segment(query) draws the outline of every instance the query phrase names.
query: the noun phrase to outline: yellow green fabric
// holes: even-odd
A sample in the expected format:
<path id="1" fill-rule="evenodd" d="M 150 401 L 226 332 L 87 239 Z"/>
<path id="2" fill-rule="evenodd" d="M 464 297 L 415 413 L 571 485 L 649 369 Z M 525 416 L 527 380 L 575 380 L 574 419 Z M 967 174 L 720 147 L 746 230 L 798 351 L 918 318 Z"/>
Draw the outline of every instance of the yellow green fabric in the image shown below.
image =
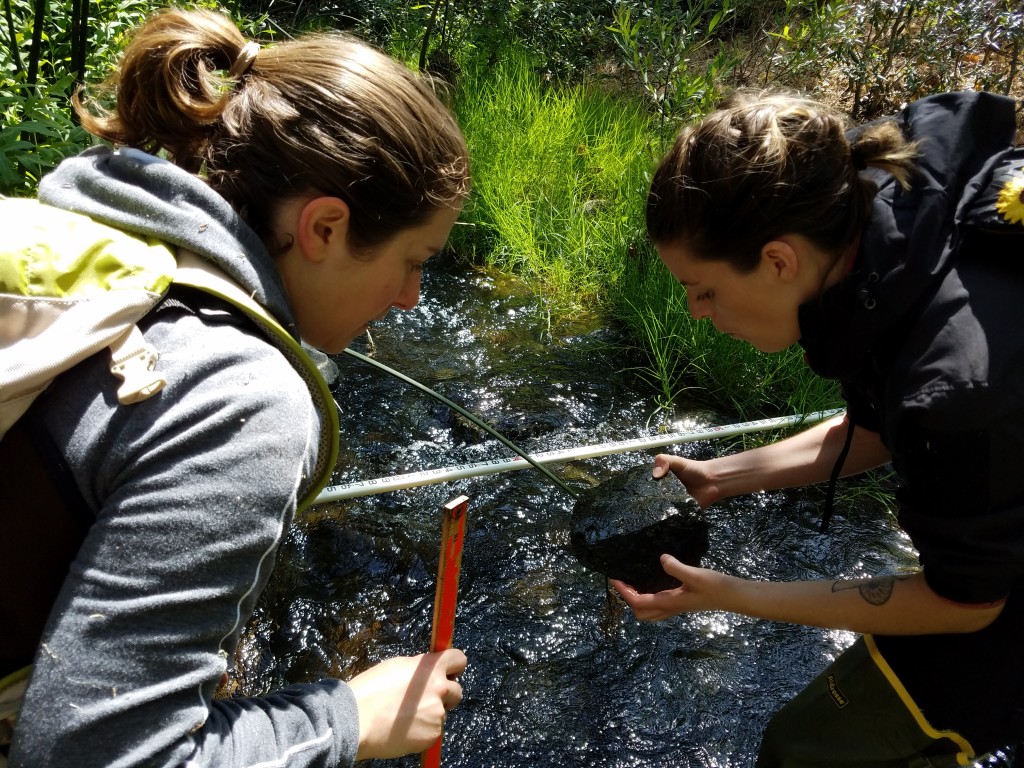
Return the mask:
<path id="1" fill-rule="evenodd" d="M 9 744 L 21 705 L 28 678 L 31 672 L 31 666 L 26 666 L 0 679 L 0 747 Z"/>
<path id="2" fill-rule="evenodd" d="M 0 248 L 0 291 L 23 296 L 65 298 L 117 290 L 142 290 L 161 295 L 170 285 L 175 267 L 174 255 L 166 245 L 131 235 L 96 222 L 87 217 L 54 208 L 29 199 L 7 199 L 0 201 L 0 231 L 5 232 Z"/>

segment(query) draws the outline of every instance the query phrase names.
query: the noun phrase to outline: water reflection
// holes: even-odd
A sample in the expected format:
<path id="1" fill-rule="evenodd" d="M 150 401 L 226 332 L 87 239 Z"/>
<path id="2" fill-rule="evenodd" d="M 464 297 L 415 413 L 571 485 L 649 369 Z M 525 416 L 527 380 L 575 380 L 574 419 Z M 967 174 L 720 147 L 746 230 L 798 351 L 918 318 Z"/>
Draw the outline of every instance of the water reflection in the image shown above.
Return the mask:
<path id="1" fill-rule="evenodd" d="M 463 681 L 465 701 L 448 719 L 442 765 L 477 768 L 750 766 L 768 717 L 854 639 L 852 634 L 769 623 L 725 614 L 696 614 L 653 625 L 639 623 L 627 612 L 609 613 L 604 577 L 583 570 L 567 549 L 573 499 L 531 469 L 320 505 L 292 527 L 281 551 L 277 570 L 240 647 L 236 675 L 239 693 L 330 675 L 348 675 L 377 660 L 428 648 L 443 504 L 462 493 L 470 498 L 454 641 L 471 659 Z M 652 434 L 654 405 L 622 370 L 634 363 L 613 352 L 615 334 L 579 319 L 567 328 L 550 329 L 531 299 L 490 278 L 436 265 L 424 277 L 423 301 L 414 312 L 397 314 L 373 332 L 378 358 L 476 413 L 530 451 L 554 450 Z M 789 493 L 772 493 L 721 504 L 711 512 L 709 565 L 750 579 L 853 578 L 912 565 L 912 550 L 884 509 L 838 509 L 829 535 L 818 535 L 821 489 Z M 336 483 L 511 456 L 508 450 L 433 399 L 345 355 L 335 390 L 342 409 L 343 470 Z M 588 486 L 654 455 L 650 451 L 583 460 L 552 468 L 572 486 Z M 723 440 L 677 446 L 686 456 L 705 457 L 735 448 Z M 704 424 L 715 416 L 694 411 L 686 416 Z M 387 765 L 419 766 L 414 756 Z"/>

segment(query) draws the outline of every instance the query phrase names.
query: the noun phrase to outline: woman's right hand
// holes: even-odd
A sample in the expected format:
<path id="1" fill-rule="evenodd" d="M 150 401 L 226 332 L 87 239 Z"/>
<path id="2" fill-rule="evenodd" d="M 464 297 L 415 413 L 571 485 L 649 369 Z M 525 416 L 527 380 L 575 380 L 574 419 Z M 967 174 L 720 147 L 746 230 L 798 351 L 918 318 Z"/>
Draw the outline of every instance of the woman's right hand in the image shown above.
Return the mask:
<path id="1" fill-rule="evenodd" d="M 387 759 L 424 751 L 441 735 L 447 713 L 462 700 L 462 687 L 454 678 L 466 668 L 467 658 L 461 650 L 450 649 L 442 652 L 428 653 L 413 657 L 396 657 L 383 662 L 358 675 L 349 682 L 355 696 L 359 711 L 359 745 L 357 760 L 374 758 Z"/>
<path id="2" fill-rule="evenodd" d="M 684 485 L 703 510 L 721 498 L 720 490 L 711 479 L 708 469 L 708 462 L 686 459 L 679 456 L 667 454 L 659 454 L 655 457 L 652 475 L 655 479 L 663 477 L 668 471 L 672 471 Z"/>

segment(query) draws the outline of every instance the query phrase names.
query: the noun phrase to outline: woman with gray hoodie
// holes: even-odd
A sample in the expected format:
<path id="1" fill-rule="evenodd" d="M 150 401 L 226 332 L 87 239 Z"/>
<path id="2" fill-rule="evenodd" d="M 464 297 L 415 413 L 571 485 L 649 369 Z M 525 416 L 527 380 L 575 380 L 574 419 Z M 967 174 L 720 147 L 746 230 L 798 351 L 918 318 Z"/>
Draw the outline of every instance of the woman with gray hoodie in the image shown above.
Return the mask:
<path id="1" fill-rule="evenodd" d="M 84 518 L 69 570 L 62 571 L 34 636 L 11 639 L 5 612 L 0 679 L 18 680 L 24 692 L 8 753 L 10 765 L 28 768 L 143 766 L 331 766 L 420 752 L 437 739 L 447 712 L 462 699 L 457 677 L 467 662 L 460 650 L 387 660 L 346 682 L 330 678 L 248 698 L 219 699 L 214 696 L 295 512 L 330 478 L 337 444 L 335 405 L 288 354 L 298 340 L 335 354 L 394 306 L 407 311 L 417 303 L 421 268 L 445 243 L 469 190 L 467 149 L 456 123 L 428 85 L 399 63 L 347 35 L 315 35 L 265 47 L 247 41 L 228 18 L 209 11 L 166 10 L 141 26 L 104 89 L 74 103 L 85 128 L 114 147 L 97 147 L 63 163 L 40 184 L 39 209 L 85 216 L 101 235 L 80 248 L 101 247 L 102 227 L 170 248 L 225 274 L 292 338 L 284 345 L 218 297 L 172 286 L 165 301 L 139 324 L 146 341 L 159 351 L 163 391 L 130 406 L 119 405 L 105 355 L 94 355 L 56 379 L 18 424 L 31 426 L 31 444 L 45 446 Z M 3 546 L 12 553 L 53 539 L 39 504 L 13 511 L 27 535 Z M 4 506 L 16 507 L 7 492 L 30 475 L 5 469 Z"/>

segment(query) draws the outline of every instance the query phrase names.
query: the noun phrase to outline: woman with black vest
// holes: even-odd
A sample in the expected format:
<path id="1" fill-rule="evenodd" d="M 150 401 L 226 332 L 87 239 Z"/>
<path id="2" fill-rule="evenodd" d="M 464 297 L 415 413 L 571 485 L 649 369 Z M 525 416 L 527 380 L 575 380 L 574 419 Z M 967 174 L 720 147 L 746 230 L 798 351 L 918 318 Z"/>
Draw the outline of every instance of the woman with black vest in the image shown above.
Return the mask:
<path id="1" fill-rule="evenodd" d="M 655 459 L 654 475 L 674 471 L 704 508 L 731 496 L 825 481 L 835 471 L 849 476 L 890 462 L 899 479 L 898 520 L 919 554 L 920 570 L 853 580 L 777 583 L 756 582 L 663 558 L 663 568 L 682 582 L 680 589 L 641 595 L 624 583 L 615 584 L 638 618 L 654 621 L 687 611 L 721 610 L 777 621 L 855 631 L 862 636 L 769 722 L 756 764 L 761 768 L 798 768 L 966 765 L 993 749 L 1024 739 L 1024 470 L 1024 152 L 1014 149 L 1014 101 L 987 93 L 949 93 L 921 99 L 892 119 L 854 128 L 820 104 L 790 95 L 739 93 L 679 137 L 653 176 L 646 209 L 649 234 L 667 268 L 685 286 L 691 314 L 769 354 L 799 343 L 815 373 L 841 381 L 847 412 L 781 442 L 703 462 L 662 454 Z"/>

